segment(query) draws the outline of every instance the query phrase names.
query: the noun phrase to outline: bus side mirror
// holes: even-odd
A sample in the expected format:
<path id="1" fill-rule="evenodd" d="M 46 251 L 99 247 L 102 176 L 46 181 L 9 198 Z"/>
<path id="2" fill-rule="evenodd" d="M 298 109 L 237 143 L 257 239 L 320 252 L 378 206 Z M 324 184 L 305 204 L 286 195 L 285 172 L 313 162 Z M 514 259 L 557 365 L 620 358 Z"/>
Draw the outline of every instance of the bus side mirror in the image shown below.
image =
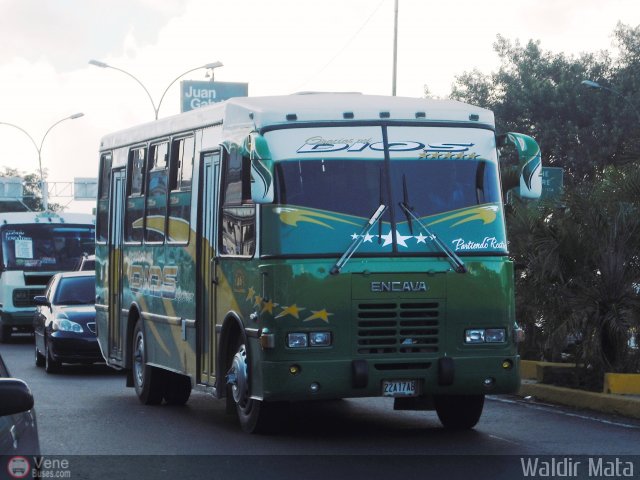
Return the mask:
<path id="1" fill-rule="evenodd" d="M 503 188 L 505 192 L 511 188 L 517 188 L 518 195 L 522 198 L 532 199 L 536 199 L 540 198 L 542 191 L 542 171 L 541 154 L 540 149 L 537 143 L 532 137 L 518 133 L 510 132 L 497 138 L 498 146 L 505 146 L 510 144 L 515 146 L 518 156 L 517 179 L 503 179 Z"/>
<path id="2" fill-rule="evenodd" d="M 245 139 L 244 146 L 245 153 L 249 155 L 251 166 L 251 198 L 254 203 L 259 204 L 265 204 L 272 203 L 274 199 L 274 164 L 265 138 L 256 132 L 253 132 Z"/>
<path id="3" fill-rule="evenodd" d="M 274 199 L 273 170 L 273 160 L 251 160 L 251 193 L 252 201 L 257 204 L 265 204 L 272 203 Z"/>

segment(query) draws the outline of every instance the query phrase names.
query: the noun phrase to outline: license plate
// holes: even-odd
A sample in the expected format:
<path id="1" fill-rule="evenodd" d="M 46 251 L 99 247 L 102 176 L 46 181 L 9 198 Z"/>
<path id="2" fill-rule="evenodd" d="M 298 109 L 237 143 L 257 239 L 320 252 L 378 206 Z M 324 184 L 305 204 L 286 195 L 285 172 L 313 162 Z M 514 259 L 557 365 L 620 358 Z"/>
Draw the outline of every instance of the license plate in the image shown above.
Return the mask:
<path id="1" fill-rule="evenodd" d="M 382 383 L 382 395 L 392 397 L 408 397 L 417 396 L 417 380 L 384 380 Z"/>

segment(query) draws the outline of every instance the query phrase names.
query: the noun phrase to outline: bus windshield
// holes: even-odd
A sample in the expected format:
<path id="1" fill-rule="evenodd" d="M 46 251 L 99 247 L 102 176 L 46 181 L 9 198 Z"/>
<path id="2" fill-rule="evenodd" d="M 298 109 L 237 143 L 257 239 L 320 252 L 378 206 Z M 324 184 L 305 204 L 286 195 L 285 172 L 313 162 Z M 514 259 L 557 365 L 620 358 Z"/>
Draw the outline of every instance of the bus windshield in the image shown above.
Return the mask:
<path id="1" fill-rule="evenodd" d="M 383 161 L 357 160 L 304 160 L 279 162 L 276 168 L 276 203 L 282 205 L 292 205 L 367 218 L 382 203 L 388 203 Z M 418 215 L 422 217 L 482 204 L 499 202 L 500 196 L 495 164 L 480 160 L 457 162 L 449 160 L 414 161 L 394 160 L 391 164 L 391 203 L 397 205 L 403 200 L 406 190 L 410 205 L 414 207 Z M 405 218 L 400 209 L 395 209 L 395 222 L 400 222 Z"/>
<path id="2" fill-rule="evenodd" d="M 75 269 L 84 254 L 94 254 L 95 227 L 89 225 L 53 224 L 24 224 L 5 226 L 0 230 L 0 239 L 2 250 L 2 266 L 6 270 L 43 271 L 62 271 Z"/>
<path id="3" fill-rule="evenodd" d="M 388 175 L 383 160 L 365 159 L 323 159 L 285 160 L 275 163 L 275 203 L 264 209 L 263 242 L 263 255 L 312 254 L 332 254 L 342 252 L 380 205 L 389 207 L 381 218 L 379 225 L 370 230 L 358 252 L 370 254 L 439 253 L 399 203 L 405 203 L 415 215 L 427 224 L 432 224 L 434 233 L 441 236 L 450 250 L 466 253 L 474 251 L 506 252 L 506 242 L 501 213 L 501 196 L 496 163 L 482 159 L 465 160 L 439 159 L 391 159 Z"/>

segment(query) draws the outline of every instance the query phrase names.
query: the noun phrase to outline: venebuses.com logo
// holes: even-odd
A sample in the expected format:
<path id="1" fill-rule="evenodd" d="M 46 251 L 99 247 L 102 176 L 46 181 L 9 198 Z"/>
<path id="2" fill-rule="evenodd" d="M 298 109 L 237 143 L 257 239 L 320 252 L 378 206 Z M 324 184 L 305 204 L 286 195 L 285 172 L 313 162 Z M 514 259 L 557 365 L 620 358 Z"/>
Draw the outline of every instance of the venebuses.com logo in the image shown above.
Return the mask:
<path id="1" fill-rule="evenodd" d="M 10 476 L 13 478 L 19 479 L 26 478 L 29 474 L 31 470 L 31 466 L 27 458 L 20 456 L 16 456 L 9 459 L 7 466 L 7 470 Z"/>
<path id="2" fill-rule="evenodd" d="M 7 470 L 9 477 L 14 479 L 35 478 L 47 478 L 66 479 L 71 478 L 70 463 L 68 459 L 53 459 L 40 456 L 32 457 L 31 460 L 23 456 L 14 456 L 9 459 L 7 465 Z"/>

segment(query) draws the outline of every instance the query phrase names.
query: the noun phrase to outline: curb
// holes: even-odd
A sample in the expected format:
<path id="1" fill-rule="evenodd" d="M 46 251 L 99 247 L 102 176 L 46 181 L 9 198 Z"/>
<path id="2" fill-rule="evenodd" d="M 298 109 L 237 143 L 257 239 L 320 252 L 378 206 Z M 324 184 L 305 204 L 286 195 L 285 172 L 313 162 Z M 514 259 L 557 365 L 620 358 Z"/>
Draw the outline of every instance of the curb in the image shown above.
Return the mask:
<path id="1" fill-rule="evenodd" d="M 640 397 L 601 393 L 585 391 L 527 381 L 523 379 L 518 395 L 523 397 L 532 396 L 536 399 L 567 406 L 591 410 L 600 412 L 620 415 L 632 418 L 640 419 Z"/>

